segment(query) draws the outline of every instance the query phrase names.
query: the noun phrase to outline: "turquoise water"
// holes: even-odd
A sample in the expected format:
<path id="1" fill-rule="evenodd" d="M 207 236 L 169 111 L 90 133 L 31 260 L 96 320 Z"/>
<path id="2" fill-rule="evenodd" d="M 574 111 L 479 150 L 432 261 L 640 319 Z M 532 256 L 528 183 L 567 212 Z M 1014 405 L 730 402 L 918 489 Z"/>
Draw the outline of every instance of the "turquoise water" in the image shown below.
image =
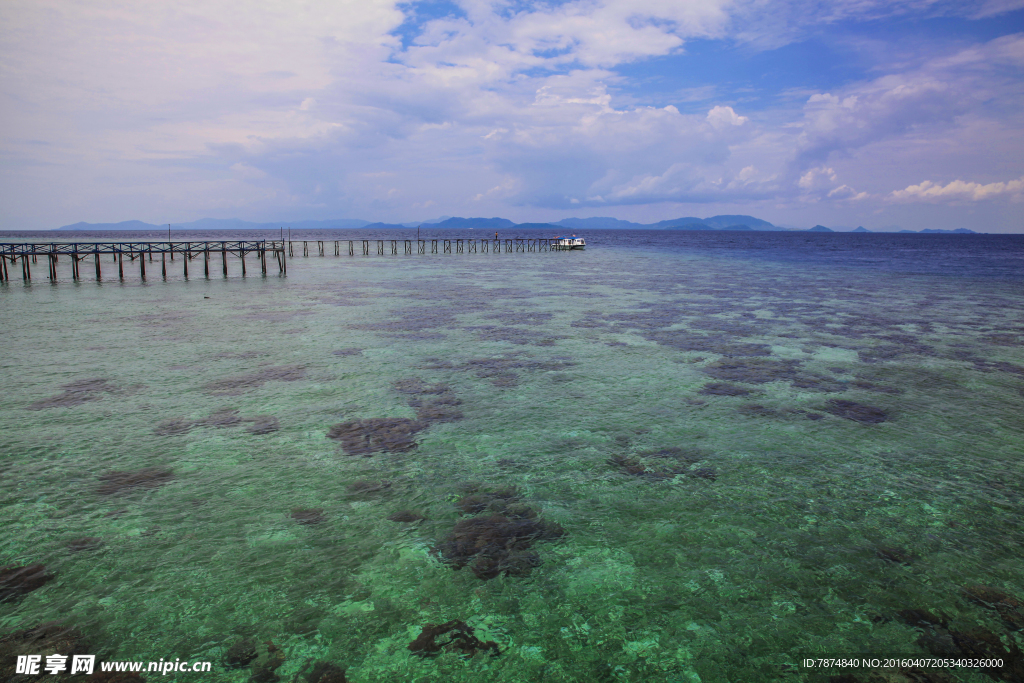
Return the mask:
<path id="1" fill-rule="evenodd" d="M 227 650 L 239 642 L 272 643 L 284 653 L 272 675 L 286 682 L 309 672 L 310 662 L 333 662 L 353 681 L 731 681 L 818 680 L 799 663 L 810 656 L 929 654 L 922 637 L 987 631 L 1010 653 L 1024 643 L 1011 615 L 964 593 L 973 584 L 1024 597 L 1022 498 L 1024 292 L 1014 279 L 958 277 L 769 259 L 710 251 L 611 246 L 572 253 L 290 259 L 288 277 L 221 277 L 159 280 L 94 281 L 2 285 L 4 391 L 0 397 L 0 565 L 43 564 L 55 577 L 42 587 L 0 605 L 0 634 L 56 619 L 77 630 L 103 660 L 212 660 L 213 672 L 162 677 L 247 682 L 261 662 L 232 668 Z M 459 522 L 498 515 L 555 531 L 517 539 L 498 576 L 480 579 L 470 558 L 456 571 L 451 536 Z M 499 651 L 426 655 L 407 648 L 427 626 L 458 620 Z M 900 613 L 914 609 L 943 614 L 944 626 L 913 624 Z M 392 417 L 390 441 L 363 433 Z M 993 680 L 981 671 L 954 671 L 952 680 Z M 405 522 L 387 519 L 403 509 L 425 519 Z"/>

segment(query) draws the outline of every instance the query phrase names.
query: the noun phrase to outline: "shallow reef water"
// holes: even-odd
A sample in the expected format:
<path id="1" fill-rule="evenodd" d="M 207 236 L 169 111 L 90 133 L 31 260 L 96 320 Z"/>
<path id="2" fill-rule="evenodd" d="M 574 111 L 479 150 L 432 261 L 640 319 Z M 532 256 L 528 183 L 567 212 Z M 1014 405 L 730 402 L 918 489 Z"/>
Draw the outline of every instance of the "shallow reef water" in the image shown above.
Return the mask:
<path id="1" fill-rule="evenodd" d="M 6 318 L 0 415 L 0 660 L 4 681 L 16 654 L 93 653 L 103 659 L 212 661 L 211 673 L 159 675 L 162 680 L 237 683 L 523 682 L 1024 681 L 1024 285 L 1024 239 L 915 237 L 636 233 L 591 235 L 586 252 L 291 258 L 287 277 L 243 277 L 231 262 L 229 278 L 92 280 L 0 284 Z M 1002 657 L 1000 669 L 807 671 L 802 659 L 854 655 Z M 153 683 L 145 672 L 102 683 Z"/>

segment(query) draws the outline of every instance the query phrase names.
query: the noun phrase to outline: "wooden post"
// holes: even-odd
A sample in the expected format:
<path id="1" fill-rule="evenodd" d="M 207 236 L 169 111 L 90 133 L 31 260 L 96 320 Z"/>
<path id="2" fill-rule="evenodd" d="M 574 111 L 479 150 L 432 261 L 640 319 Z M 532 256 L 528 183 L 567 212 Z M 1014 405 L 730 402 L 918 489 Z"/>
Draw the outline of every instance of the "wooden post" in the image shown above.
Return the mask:
<path id="1" fill-rule="evenodd" d="M 190 260 L 191 256 L 190 251 L 190 246 L 187 246 L 184 256 L 183 263 L 184 277 L 187 281 L 188 277 L 188 264 Z"/>
<path id="2" fill-rule="evenodd" d="M 77 281 L 79 278 L 79 258 L 75 250 L 72 254 L 73 272 L 72 271 L 73 280 Z"/>
<path id="3" fill-rule="evenodd" d="M 244 248 L 240 248 L 240 252 L 242 269 L 242 274 L 244 278 L 246 274 L 245 252 Z"/>
<path id="4" fill-rule="evenodd" d="M 228 272 L 226 256 L 226 244 L 222 242 L 222 264 L 223 276 L 226 277 L 228 276 Z"/>
<path id="5" fill-rule="evenodd" d="M 267 271 L 265 250 L 265 243 L 259 251 L 261 264 L 262 273 L 265 277 Z"/>
<path id="6" fill-rule="evenodd" d="M 101 281 L 101 268 L 99 254 L 97 250 L 94 254 L 95 267 L 96 279 L 97 281 Z"/>
<path id="7" fill-rule="evenodd" d="M 144 282 L 146 279 L 145 265 L 146 263 L 145 254 L 140 253 L 140 266 L 141 278 Z M 150 256 L 151 258 L 151 251 Z"/>
<path id="8" fill-rule="evenodd" d="M 204 253 L 204 261 L 205 277 L 209 279 L 209 246 L 207 243 Z"/>
<path id="9" fill-rule="evenodd" d="M 285 254 L 283 248 L 282 250 L 282 264 L 283 272 L 286 276 L 287 274 L 287 257 Z"/>
<path id="10" fill-rule="evenodd" d="M 165 253 L 161 253 L 162 259 L 162 276 L 165 281 L 167 276 L 166 265 L 166 255 Z"/>
<path id="11" fill-rule="evenodd" d="M 170 259 L 173 263 L 174 259 L 173 244 L 169 242 L 168 245 L 169 245 L 168 249 L 170 253 Z"/>
<path id="12" fill-rule="evenodd" d="M 22 256 L 23 276 L 24 281 L 30 281 L 31 276 L 30 271 L 30 266 L 28 260 L 28 254 Z"/>
<path id="13" fill-rule="evenodd" d="M 118 265 L 119 279 L 124 280 L 123 269 L 123 252 L 119 251 L 115 257 L 117 261 Z"/>

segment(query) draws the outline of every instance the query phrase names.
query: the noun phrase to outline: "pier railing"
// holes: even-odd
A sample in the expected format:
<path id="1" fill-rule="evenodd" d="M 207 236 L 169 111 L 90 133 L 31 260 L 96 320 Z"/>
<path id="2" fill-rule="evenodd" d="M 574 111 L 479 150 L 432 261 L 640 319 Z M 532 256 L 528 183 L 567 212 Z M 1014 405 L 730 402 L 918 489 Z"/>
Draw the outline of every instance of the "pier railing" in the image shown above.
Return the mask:
<path id="1" fill-rule="evenodd" d="M 161 276 L 166 279 L 169 265 L 180 259 L 184 277 L 189 278 L 189 263 L 202 258 L 203 276 L 210 277 L 211 261 L 218 261 L 224 278 L 228 276 L 228 256 L 239 258 L 242 276 L 247 276 L 246 255 L 255 255 L 262 275 L 267 275 L 268 259 L 276 260 L 280 274 L 287 275 L 287 258 L 294 257 L 300 243 L 302 257 L 316 256 L 325 256 L 333 245 L 333 256 L 440 254 L 511 254 L 555 251 L 553 238 L 516 238 L 500 239 L 395 239 L 211 241 L 109 242 L 0 243 L 0 281 L 10 281 L 12 271 L 20 262 L 23 280 L 31 280 L 33 267 L 42 256 L 47 265 L 49 280 L 57 281 L 57 265 L 62 258 L 70 260 L 73 280 L 80 280 L 82 263 L 91 259 L 97 280 L 103 279 L 102 264 L 109 255 L 116 266 L 119 279 L 124 279 L 125 261 L 131 266 L 137 262 L 142 281 L 147 279 L 147 263 L 153 264 L 158 257 Z M 149 265 L 151 272 L 158 266 Z"/>

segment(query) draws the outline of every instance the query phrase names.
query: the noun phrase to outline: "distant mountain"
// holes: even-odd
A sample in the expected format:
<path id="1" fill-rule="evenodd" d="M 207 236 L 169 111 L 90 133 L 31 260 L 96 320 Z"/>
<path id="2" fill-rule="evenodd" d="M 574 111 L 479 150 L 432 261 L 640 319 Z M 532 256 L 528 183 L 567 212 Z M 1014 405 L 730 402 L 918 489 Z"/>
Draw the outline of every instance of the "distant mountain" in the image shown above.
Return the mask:
<path id="1" fill-rule="evenodd" d="M 496 217 L 492 218 L 467 218 L 453 217 L 442 221 L 434 225 L 435 228 L 446 229 L 470 229 L 468 228 L 481 229 L 498 230 L 512 227 L 516 224 L 510 220 Z"/>
<path id="2" fill-rule="evenodd" d="M 116 223 L 92 224 L 81 222 L 71 225 L 63 226 L 57 230 L 94 230 L 98 231 L 105 230 L 123 230 L 142 231 L 166 229 L 166 226 L 158 226 L 135 220 Z"/>
<path id="3" fill-rule="evenodd" d="M 702 222 L 691 222 L 685 224 L 677 225 L 673 225 L 667 228 L 670 230 L 690 230 L 694 231 L 707 230 L 712 230 L 715 229 Z"/>
<path id="4" fill-rule="evenodd" d="M 860 233 L 867 233 L 872 232 L 866 229 L 863 226 L 859 226 L 854 230 L 851 232 Z"/>
<path id="5" fill-rule="evenodd" d="M 609 217 L 596 217 L 594 218 L 571 218 L 563 219 L 554 223 L 556 225 L 579 230 L 586 229 L 632 229 L 646 227 L 641 224 Z"/>
<path id="6" fill-rule="evenodd" d="M 962 227 L 958 229 L 951 230 L 939 229 L 924 229 L 919 231 L 919 233 L 936 234 L 980 234 L 976 232 Z"/>
<path id="7" fill-rule="evenodd" d="M 171 230 L 276 230 L 282 228 L 302 229 L 306 230 L 345 229 L 359 228 L 368 225 L 368 221 L 357 219 L 308 220 L 295 222 L 287 221 L 268 223 L 260 223 L 244 221 L 237 219 L 218 219 L 207 218 L 185 223 L 171 223 Z M 101 223 L 93 224 L 82 222 L 57 228 L 60 230 L 89 230 L 94 231 L 127 230 L 139 231 L 166 230 L 167 224 L 157 225 L 136 221 L 127 221 L 118 223 Z"/>
<path id="8" fill-rule="evenodd" d="M 531 229 L 549 229 L 555 231 L 564 231 L 566 226 L 561 226 L 557 224 L 549 223 L 521 223 L 515 225 L 516 228 Z"/>
<path id="9" fill-rule="evenodd" d="M 361 226 L 366 229 L 372 229 L 389 230 L 394 229 L 409 230 L 410 228 L 403 224 L 390 224 L 379 222 L 373 223 Z"/>
<path id="10" fill-rule="evenodd" d="M 432 219 L 420 221 L 407 222 L 401 224 L 404 226 L 407 227 L 418 227 L 421 225 L 435 224 L 440 223 L 452 217 L 446 215 L 435 219 Z"/>
<path id="11" fill-rule="evenodd" d="M 702 219 L 694 217 L 681 217 L 681 218 L 665 220 L 655 223 L 642 225 L 643 228 L 652 229 L 675 229 L 681 226 L 703 225 L 703 228 L 683 228 L 686 229 L 715 229 Z"/>
<path id="12" fill-rule="evenodd" d="M 824 232 L 831 233 L 835 232 L 835 231 L 827 227 L 820 225 L 815 226 L 807 231 L 814 232 Z"/>
<path id="13" fill-rule="evenodd" d="M 783 229 L 778 227 L 767 221 L 746 215 L 720 215 L 702 219 L 703 222 L 716 229 L 724 229 L 734 225 L 745 225 L 754 230 L 763 230 L 778 231 Z"/>

